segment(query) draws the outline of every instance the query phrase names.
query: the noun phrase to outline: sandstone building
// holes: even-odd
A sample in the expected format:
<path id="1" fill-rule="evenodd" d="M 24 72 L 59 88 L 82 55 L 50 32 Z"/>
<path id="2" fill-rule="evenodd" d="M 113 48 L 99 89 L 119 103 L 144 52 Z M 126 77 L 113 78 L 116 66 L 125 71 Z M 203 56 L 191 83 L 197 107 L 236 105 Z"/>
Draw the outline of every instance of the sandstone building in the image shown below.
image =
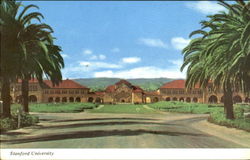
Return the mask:
<path id="1" fill-rule="evenodd" d="M 38 80 L 29 80 L 29 101 L 32 102 L 42 103 L 63 102 L 82 102 L 105 103 L 115 104 L 120 103 L 131 103 L 135 104 L 144 103 L 152 103 L 160 101 L 181 101 L 199 103 L 223 103 L 223 92 L 221 91 L 213 92 L 209 84 L 208 89 L 204 90 L 200 89 L 199 86 L 195 86 L 195 88 L 188 92 L 185 88 L 185 80 L 176 80 L 163 84 L 158 90 L 154 91 L 145 91 L 138 86 L 133 85 L 129 82 L 125 80 L 121 80 L 114 84 L 107 87 L 104 91 L 100 92 L 90 92 L 90 89 L 71 80 L 67 79 L 62 81 L 58 86 L 53 86 L 50 80 L 44 80 L 44 85 L 39 85 Z M 11 98 L 13 103 L 21 103 L 22 99 L 21 90 L 21 82 L 11 85 Z M 239 92 L 233 92 L 233 99 L 235 103 L 250 103 L 250 98 Z"/>

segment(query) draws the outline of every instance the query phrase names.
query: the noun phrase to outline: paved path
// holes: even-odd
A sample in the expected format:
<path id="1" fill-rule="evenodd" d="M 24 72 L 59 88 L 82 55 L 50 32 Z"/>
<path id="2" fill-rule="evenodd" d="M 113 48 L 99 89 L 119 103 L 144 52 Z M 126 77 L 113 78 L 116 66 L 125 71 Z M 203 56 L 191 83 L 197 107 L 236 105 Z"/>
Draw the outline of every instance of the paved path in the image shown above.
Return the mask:
<path id="1" fill-rule="evenodd" d="M 4 148 L 235 148 L 250 147 L 250 142 L 244 141 L 245 137 L 250 139 L 250 135 L 249 132 L 241 131 L 237 130 L 237 133 L 240 133 L 244 138 L 242 139 L 235 137 L 231 141 L 230 136 L 235 133 L 231 129 L 211 126 L 205 121 L 207 115 L 182 114 L 172 113 L 150 114 L 115 114 L 93 113 L 40 113 L 39 116 L 41 120 L 38 125 L 8 132 L 8 133 L 1 135 L 1 147 Z M 223 137 L 224 134 L 226 138 Z"/>

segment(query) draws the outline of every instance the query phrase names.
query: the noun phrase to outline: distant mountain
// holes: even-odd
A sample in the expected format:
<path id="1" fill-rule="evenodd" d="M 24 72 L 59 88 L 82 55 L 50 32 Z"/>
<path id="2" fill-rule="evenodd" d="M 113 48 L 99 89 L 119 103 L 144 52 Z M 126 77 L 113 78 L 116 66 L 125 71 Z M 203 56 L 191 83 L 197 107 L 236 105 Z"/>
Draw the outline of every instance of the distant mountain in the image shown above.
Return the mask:
<path id="1" fill-rule="evenodd" d="M 122 79 L 116 78 L 83 78 L 79 79 L 72 79 L 75 81 L 81 84 L 90 88 L 91 88 L 92 91 L 99 91 L 103 90 L 109 85 L 115 84 L 117 82 Z M 155 90 L 157 89 L 165 83 L 176 79 L 164 78 L 140 78 L 136 79 L 125 79 L 134 85 L 137 85 L 141 87 L 142 89 L 150 91 L 151 90 Z"/>

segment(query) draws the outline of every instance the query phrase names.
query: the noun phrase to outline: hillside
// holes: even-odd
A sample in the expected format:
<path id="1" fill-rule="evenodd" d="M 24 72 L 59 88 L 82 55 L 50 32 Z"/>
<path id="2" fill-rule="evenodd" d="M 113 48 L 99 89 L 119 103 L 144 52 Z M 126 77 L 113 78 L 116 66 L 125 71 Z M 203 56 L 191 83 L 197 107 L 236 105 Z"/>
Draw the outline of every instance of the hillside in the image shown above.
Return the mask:
<path id="1" fill-rule="evenodd" d="M 108 85 L 111 85 L 119 81 L 121 79 L 117 78 L 85 78 L 83 79 L 72 79 L 75 81 L 90 88 L 94 91 L 104 90 Z M 165 83 L 176 79 L 164 78 L 141 78 L 139 79 L 125 79 L 127 80 L 131 83 L 135 85 L 137 85 L 141 87 L 142 89 L 147 90 L 155 90 L 159 88 L 159 87 Z"/>

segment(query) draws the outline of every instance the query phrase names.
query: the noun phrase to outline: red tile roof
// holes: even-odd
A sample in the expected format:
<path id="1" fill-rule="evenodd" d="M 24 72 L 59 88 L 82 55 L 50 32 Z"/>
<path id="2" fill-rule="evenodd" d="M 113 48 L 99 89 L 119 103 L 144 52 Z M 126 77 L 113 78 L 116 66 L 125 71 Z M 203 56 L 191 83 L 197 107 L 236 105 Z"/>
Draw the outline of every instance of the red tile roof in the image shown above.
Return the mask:
<path id="1" fill-rule="evenodd" d="M 140 93 L 138 92 L 143 92 L 143 88 L 142 90 L 139 86 L 133 86 L 132 84 L 125 80 L 122 80 L 118 82 L 114 85 L 111 85 L 107 87 L 105 91 L 108 92 L 115 92 L 116 88 L 116 84 L 117 85 L 124 83 L 128 85 L 130 87 L 132 87 L 133 91 L 133 92 Z"/>
<path id="2" fill-rule="evenodd" d="M 68 80 L 62 80 L 62 82 L 57 85 L 53 86 L 52 82 L 49 80 L 43 80 L 43 81 L 47 87 L 52 88 L 61 88 L 76 89 L 88 89 L 88 87 L 81 85 L 78 83 L 72 80 L 66 79 Z M 38 83 L 38 80 L 36 79 L 33 79 L 29 80 L 29 83 Z M 20 83 L 23 81 L 20 79 L 18 79 L 18 83 Z"/>
<path id="3" fill-rule="evenodd" d="M 64 80 L 58 85 L 53 86 L 52 82 L 49 80 L 44 80 L 43 82 L 48 86 L 51 88 L 61 88 L 76 89 L 87 89 L 87 87 L 79 84 L 79 83 L 76 82 L 72 80 L 66 79 L 68 80 Z"/>
<path id="4" fill-rule="evenodd" d="M 173 80 L 173 81 L 165 83 L 164 85 L 160 87 L 161 89 L 166 88 L 164 89 L 169 88 L 176 88 L 181 89 L 179 88 L 184 89 L 185 88 L 185 84 L 186 80 Z M 196 85 L 195 88 L 199 88 L 199 85 Z"/>
<path id="5" fill-rule="evenodd" d="M 104 90 L 107 92 L 114 92 L 115 90 L 115 85 L 111 85 L 109 86 Z"/>
<path id="6" fill-rule="evenodd" d="M 122 84 L 131 85 L 131 83 L 125 80 L 121 80 L 116 83 L 115 84 L 117 85 Z"/>
<path id="7" fill-rule="evenodd" d="M 133 86 L 133 92 L 138 93 L 143 92 L 143 88 L 142 90 L 139 86 Z"/>

